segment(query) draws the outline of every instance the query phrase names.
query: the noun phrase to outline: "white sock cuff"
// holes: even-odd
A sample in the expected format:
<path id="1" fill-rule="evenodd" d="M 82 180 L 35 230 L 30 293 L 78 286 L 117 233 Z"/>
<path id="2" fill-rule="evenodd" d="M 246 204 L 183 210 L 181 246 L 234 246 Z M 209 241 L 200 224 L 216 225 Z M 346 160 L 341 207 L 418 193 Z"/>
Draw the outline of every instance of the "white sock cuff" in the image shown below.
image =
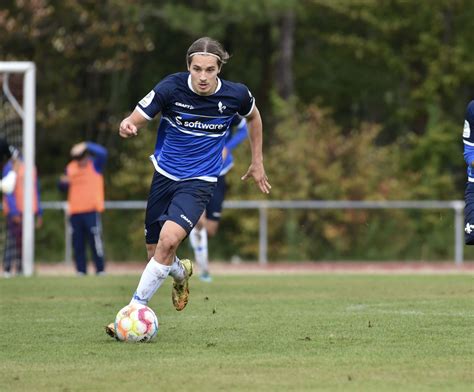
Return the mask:
<path id="1" fill-rule="evenodd" d="M 191 231 L 189 235 L 189 239 L 192 247 L 195 248 L 199 246 L 199 235 L 198 230 L 195 226 Z"/>
<path id="2" fill-rule="evenodd" d="M 171 267 L 171 266 L 164 265 L 160 263 L 153 257 L 152 257 L 147 265 L 146 269 L 149 269 L 151 273 L 158 277 L 165 278 L 169 274 Z"/>

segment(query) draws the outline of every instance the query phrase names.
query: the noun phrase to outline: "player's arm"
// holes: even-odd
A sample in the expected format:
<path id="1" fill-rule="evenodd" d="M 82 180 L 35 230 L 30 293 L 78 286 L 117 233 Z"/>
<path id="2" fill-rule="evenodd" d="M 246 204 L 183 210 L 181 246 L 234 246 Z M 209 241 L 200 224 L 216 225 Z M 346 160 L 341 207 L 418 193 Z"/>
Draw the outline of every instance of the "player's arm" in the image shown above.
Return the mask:
<path id="1" fill-rule="evenodd" d="M 231 154 L 234 149 L 244 140 L 248 138 L 248 131 L 247 127 L 246 120 L 242 118 L 240 122 L 235 126 L 231 128 L 234 129 L 235 127 L 235 132 L 233 132 L 231 137 L 224 147 L 223 151 L 222 156 L 224 162 L 229 154 Z"/>
<path id="2" fill-rule="evenodd" d="M 58 188 L 61 192 L 67 192 L 69 188 L 70 182 L 69 178 L 67 174 L 67 168 L 66 168 L 63 173 L 60 177 L 57 184 Z"/>
<path id="3" fill-rule="evenodd" d="M 93 156 L 93 161 L 95 170 L 99 173 L 102 173 L 107 159 L 108 153 L 106 148 L 99 144 L 88 141 L 86 144 L 87 151 L 91 153 Z"/>
<path id="4" fill-rule="evenodd" d="M 175 80 L 172 75 L 165 78 L 156 85 L 144 98 L 140 100 L 131 114 L 120 123 L 119 132 L 120 136 L 126 138 L 132 137 L 138 135 L 138 130 L 146 125 L 148 121 L 151 121 L 169 103 L 170 97 L 170 92 L 174 91 L 175 85 Z"/>
<path id="5" fill-rule="evenodd" d="M 261 191 L 268 194 L 270 192 L 271 186 L 265 173 L 263 162 L 263 127 L 261 117 L 258 109 L 255 105 L 250 114 L 246 117 L 248 128 L 249 139 L 251 148 L 252 158 L 251 164 L 247 172 L 241 179 L 245 180 L 250 177 L 253 177 Z"/>
<path id="6" fill-rule="evenodd" d="M 148 119 L 143 116 L 136 108 L 129 116 L 122 120 L 119 127 L 119 135 L 124 138 L 134 137 L 138 135 L 138 130 L 145 126 L 148 120 Z"/>
<path id="7" fill-rule="evenodd" d="M 241 143 L 248 137 L 248 131 L 246 121 L 245 119 L 242 119 L 237 126 L 235 131 L 230 140 L 226 143 L 225 147 L 230 151 L 232 151 Z"/>

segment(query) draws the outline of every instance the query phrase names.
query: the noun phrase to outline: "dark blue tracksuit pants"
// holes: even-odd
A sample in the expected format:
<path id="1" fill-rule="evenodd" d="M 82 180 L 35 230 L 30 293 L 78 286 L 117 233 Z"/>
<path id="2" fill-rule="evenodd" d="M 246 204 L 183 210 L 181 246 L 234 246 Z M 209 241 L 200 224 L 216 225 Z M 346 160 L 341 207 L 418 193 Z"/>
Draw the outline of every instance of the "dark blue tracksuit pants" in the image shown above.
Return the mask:
<path id="1" fill-rule="evenodd" d="M 71 215 L 70 220 L 72 231 L 72 241 L 77 271 L 81 273 L 87 273 L 86 243 L 90 245 L 94 262 L 96 267 L 96 272 L 99 273 L 104 271 L 104 253 L 102 235 L 101 215 L 97 212 L 90 212 L 86 213 L 80 213 Z"/>

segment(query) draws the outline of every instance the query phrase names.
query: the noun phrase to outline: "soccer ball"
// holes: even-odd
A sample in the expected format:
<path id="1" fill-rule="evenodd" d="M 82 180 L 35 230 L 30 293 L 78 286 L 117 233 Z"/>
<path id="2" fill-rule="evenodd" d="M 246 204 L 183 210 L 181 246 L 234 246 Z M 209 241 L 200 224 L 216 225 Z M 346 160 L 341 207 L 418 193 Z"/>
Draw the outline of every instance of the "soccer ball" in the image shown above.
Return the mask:
<path id="1" fill-rule="evenodd" d="M 158 329 L 158 319 L 152 309 L 145 305 L 137 304 L 129 304 L 119 311 L 115 319 L 115 330 L 117 339 L 121 341 L 132 342 L 147 342 L 153 339 L 157 335 Z"/>

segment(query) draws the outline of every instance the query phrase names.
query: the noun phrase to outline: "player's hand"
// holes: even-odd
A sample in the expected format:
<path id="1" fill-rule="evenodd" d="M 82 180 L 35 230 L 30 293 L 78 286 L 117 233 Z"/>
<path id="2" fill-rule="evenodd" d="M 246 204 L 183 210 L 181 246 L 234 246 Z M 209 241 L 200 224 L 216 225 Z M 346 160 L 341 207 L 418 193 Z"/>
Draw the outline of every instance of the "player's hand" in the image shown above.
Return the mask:
<path id="1" fill-rule="evenodd" d="M 74 145 L 71 149 L 70 153 L 72 157 L 75 157 L 80 156 L 85 152 L 87 148 L 87 144 L 85 142 L 81 142 Z"/>
<path id="2" fill-rule="evenodd" d="M 245 181 L 247 178 L 252 177 L 262 192 L 268 194 L 270 193 L 271 186 L 265 173 L 263 163 L 252 163 L 249 168 L 246 174 L 240 178 Z"/>
<path id="3" fill-rule="evenodd" d="M 138 132 L 138 130 L 136 126 L 129 120 L 128 119 L 124 119 L 121 123 L 119 129 L 119 135 L 124 138 L 128 138 L 130 137 L 137 136 Z"/>
<path id="4" fill-rule="evenodd" d="M 22 218 L 21 215 L 13 215 L 12 217 L 12 221 L 16 224 L 20 224 L 22 222 Z"/>

